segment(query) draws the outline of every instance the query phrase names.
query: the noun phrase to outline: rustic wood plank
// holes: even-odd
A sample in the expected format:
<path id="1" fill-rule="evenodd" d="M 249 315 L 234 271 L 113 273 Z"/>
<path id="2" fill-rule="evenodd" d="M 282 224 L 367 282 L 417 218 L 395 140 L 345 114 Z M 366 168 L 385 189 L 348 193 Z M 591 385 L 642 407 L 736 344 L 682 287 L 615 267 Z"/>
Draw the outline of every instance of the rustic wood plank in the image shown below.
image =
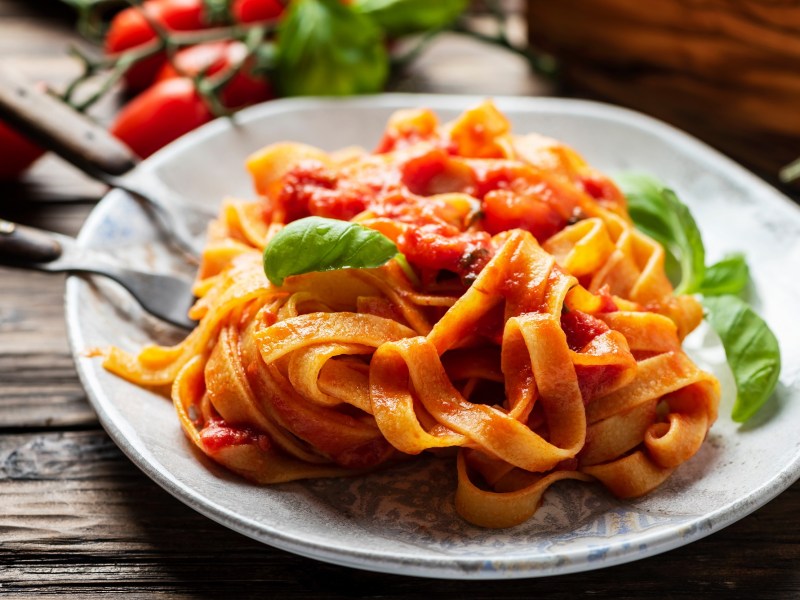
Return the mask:
<path id="1" fill-rule="evenodd" d="M 18 300 L 4 291 L 0 296 L 0 336 L 3 340 L 3 350 L 0 356 L 0 429 L 54 426 L 79 426 L 97 423 L 96 417 L 86 400 L 86 396 L 78 380 L 65 337 L 63 318 L 63 277 L 55 277 L 43 288 L 50 293 L 36 295 L 26 301 L 21 295 Z M 15 276 L 6 276 L 7 269 L 0 268 L 0 277 L 9 283 L 28 281 L 30 291 L 36 293 L 36 285 L 43 276 L 31 273 L 24 281 Z"/>
<path id="2" fill-rule="evenodd" d="M 0 376 L 4 389 L 0 401 L 0 430 L 18 428 L 68 427 L 97 425 L 96 415 L 87 402 L 85 393 L 76 377 L 73 361 L 69 353 L 58 354 L 26 355 L 20 356 L 12 354 L 0 356 Z"/>
<path id="3" fill-rule="evenodd" d="M 577 593 L 595 598 L 690 597 L 725 598 L 757 590 L 757 598 L 786 598 L 799 589 L 800 553 L 793 528 L 785 526 L 796 519 L 796 507 L 800 499 L 799 483 L 752 516 L 704 540 L 663 555 L 608 569 L 532 581 L 486 582 L 440 581 L 363 572 L 317 562 L 273 549 L 227 530 L 183 506 L 140 473 L 101 431 L 78 432 L 7 435 L 0 437 L 0 478 L 4 491 L 0 504 L 0 591 L 19 593 L 31 597 L 69 593 L 117 596 L 141 594 L 188 597 L 201 588 L 204 593 L 238 597 L 323 598 L 373 597 L 414 598 L 437 596 L 457 598 L 523 598 L 533 594 L 558 599 L 575 598 Z M 688 595 L 669 592 L 676 589 L 692 590 Z"/>
<path id="4" fill-rule="evenodd" d="M 0 342 L 0 429 L 17 428 L 97 425 L 96 415 L 89 405 L 76 373 L 67 341 L 64 317 L 64 276 L 0 267 Z M 13 207 L 6 207 L 0 202 L 0 216 L 20 222 L 72 235 L 78 231 L 90 206 L 51 206 L 45 211 L 38 207 L 21 202 Z"/>

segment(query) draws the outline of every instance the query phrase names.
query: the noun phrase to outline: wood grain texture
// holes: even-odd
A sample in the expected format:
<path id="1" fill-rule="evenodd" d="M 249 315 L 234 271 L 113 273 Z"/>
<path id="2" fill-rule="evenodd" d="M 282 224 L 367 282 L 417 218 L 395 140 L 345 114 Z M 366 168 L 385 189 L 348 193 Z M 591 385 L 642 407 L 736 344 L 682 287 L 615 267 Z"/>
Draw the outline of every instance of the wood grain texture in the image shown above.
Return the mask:
<path id="1" fill-rule="evenodd" d="M 64 317 L 64 275 L 26 271 L 0 266 L 0 393 L 0 430 L 17 428 L 97 426 L 97 420 L 77 377 L 67 341 Z M 0 217 L 71 235 L 76 234 L 89 210 L 89 205 L 53 205 L 45 211 L 39 206 L 20 200 L 12 206 L 0 205 Z"/>
<path id="2" fill-rule="evenodd" d="M 655 0 L 637 3 L 626 0 L 597 0 L 593 2 L 528 0 L 531 43 L 557 57 L 562 64 L 563 83 L 571 93 L 602 99 L 636 109 L 665 120 L 691 132 L 777 183 L 777 171 L 800 154 L 800 121 L 795 110 L 800 100 L 800 77 L 796 68 L 800 55 L 800 4 L 795 2 L 704 0 Z"/>
<path id="3" fill-rule="evenodd" d="M 101 429 L 78 380 L 68 348 L 63 312 L 64 277 L 0 268 L 0 597 L 27 598 L 70 597 L 141 598 L 264 598 L 308 599 L 339 598 L 540 598 L 657 599 L 732 598 L 779 599 L 800 597 L 800 538 L 796 532 L 800 484 L 794 486 L 756 513 L 707 538 L 657 557 L 597 571 L 533 580 L 495 581 L 441 581 L 364 572 L 317 562 L 265 546 L 231 531 L 194 512 L 155 485 L 128 460 Z M 17 184 L 0 186 L 0 217 L 74 236 L 105 187 L 90 181 L 54 157 L 45 157 Z M 454 37 L 441 40 L 399 86 L 405 90 L 490 93 L 543 93 L 547 85 L 530 77 L 516 59 Z M 70 14 L 57 0 L 0 0 L 0 59 L 11 60 L 32 75 L 53 82 L 65 81 L 73 67 L 63 53 L 71 34 Z M 111 105 L 101 108 L 102 119 L 109 119 L 114 112 Z"/>
<path id="4" fill-rule="evenodd" d="M 503 582 L 440 581 L 369 573 L 327 565 L 275 550 L 227 530 L 183 506 L 140 473 L 102 432 L 94 431 L 7 435 L 0 437 L 0 484 L 3 490 L 0 518 L 0 590 L 36 596 L 67 591 L 113 595 L 146 594 L 194 597 L 221 594 L 231 597 L 318 598 L 419 598 L 423 597 L 520 598 L 534 594 L 549 598 L 683 598 L 727 598 L 758 589 L 757 598 L 788 598 L 800 588 L 800 559 L 794 531 L 784 525 L 796 519 L 796 507 L 800 499 L 799 483 L 754 515 L 710 537 L 665 555 L 599 571 L 540 579 Z"/>

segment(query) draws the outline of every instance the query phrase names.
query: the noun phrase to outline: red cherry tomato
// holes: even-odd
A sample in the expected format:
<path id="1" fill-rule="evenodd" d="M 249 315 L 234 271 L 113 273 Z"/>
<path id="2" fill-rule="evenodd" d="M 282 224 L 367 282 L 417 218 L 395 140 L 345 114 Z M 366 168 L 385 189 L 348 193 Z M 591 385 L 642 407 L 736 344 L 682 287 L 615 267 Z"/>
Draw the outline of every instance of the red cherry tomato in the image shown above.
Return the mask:
<path id="1" fill-rule="evenodd" d="M 247 51 L 243 43 L 236 41 L 222 41 L 202 44 L 184 49 L 177 53 L 173 64 L 164 65 L 157 76 L 157 82 L 185 76 L 193 77 L 202 73 L 210 76 L 221 72 L 239 63 Z M 232 78 L 223 89 L 221 96 L 222 103 L 232 110 L 271 99 L 275 96 L 271 86 L 265 79 L 255 77 L 249 74 L 246 67 Z"/>
<path id="2" fill-rule="evenodd" d="M 284 10 L 283 4 L 277 0 L 234 0 L 232 7 L 234 18 L 237 22 L 246 23 L 250 23 L 275 19 L 281 16 Z"/>
<path id="3" fill-rule="evenodd" d="M 44 150 L 30 142 L 24 137 L 0 121 L 0 180 L 14 180 L 37 159 L 44 154 Z"/>
<path id="4" fill-rule="evenodd" d="M 157 38 L 155 32 L 141 10 L 151 19 L 169 30 L 182 31 L 191 31 L 203 29 L 209 26 L 204 17 L 205 8 L 203 0 L 147 0 L 140 9 L 132 7 L 123 10 L 115 16 L 111 23 L 105 41 L 106 54 L 113 55 L 144 45 Z M 152 83 L 158 71 L 165 62 L 164 54 L 159 54 L 139 62 L 126 72 L 125 78 L 128 86 L 133 91 L 142 90 Z"/>
<path id="5" fill-rule="evenodd" d="M 147 157 L 173 140 L 211 120 L 213 116 L 195 89 L 193 82 L 186 77 L 158 82 L 136 97 L 123 108 L 109 131 L 124 142 L 140 157 Z"/>
<path id="6" fill-rule="evenodd" d="M 205 0 L 146 0 L 140 9 L 132 7 L 123 10 L 115 16 L 111 23 L 105 42 L 106 54 L 113 55 L 144 45 L 156 38 L 156 34 L 142 11 L 152 20 L 173 31 L 193 31 L 205 29 L 213 25 L 206 14 Z M 235 22 L 250 23 L 278 18 L 284 10 L 283 4 L 277 0 L 234 0 L 232 12 Z M 153 82 L 159 70 L 166 61 L 163 53 L 140 62 L 126 72 L 125 78 L 129 88 L 134 91 L 142 90 Z"/>

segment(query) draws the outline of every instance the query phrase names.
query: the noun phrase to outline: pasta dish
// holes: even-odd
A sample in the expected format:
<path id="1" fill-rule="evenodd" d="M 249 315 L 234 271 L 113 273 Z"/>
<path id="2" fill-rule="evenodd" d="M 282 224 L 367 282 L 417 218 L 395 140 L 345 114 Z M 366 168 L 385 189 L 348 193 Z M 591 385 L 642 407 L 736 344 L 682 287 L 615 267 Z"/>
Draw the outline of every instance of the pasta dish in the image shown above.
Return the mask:
<path id="1" fill-rule="evenodd" d="M 483 527 L 511 527 L 533 516 L 549 486 L 562 479 L 598 481 L 620 499 L 637 497 L 652 491 L 698 451 L 718 413 L 719 383 L 697 367 L 682 349 L 682 339 L 699 324 L 703 311 L 694 297 L 675 295 L 664 270 L 665 249 L 633 227 L 619 188 L 567 146 L 538 134 L 518 135 L 490 101 L 444 124 L 428 109 L 395 112 L 374 152 L 349 147 L 331 153 L 298 143 L 273 144 L 247 158 L 258 201 L 227 199 L 209 231 L 194 290 L 198 298 L 189 315 L 199 323 L 183 342 L 173 347 L 150 346 L 134 356 L 116 347 L 105 352 L 104 367 L 138 385 L 169 389 L 184 434 L 209 458 L 257 484 L 271 484 L 309 478 L 359 475 L 431 452 L 452 461 L 457 472 L 456 509 L 465 520 Z M 313 267 L 341 250 L 341 237 L 321 249 L 311 224 L 331 221 L 384 237 L 397 254 L 381 264 Z M 280 240 L 282 260 L 309 264 L 276 282 L 265 275 L 265 264 Z M 301 233 L 287 237 L 290 225 Z"/>

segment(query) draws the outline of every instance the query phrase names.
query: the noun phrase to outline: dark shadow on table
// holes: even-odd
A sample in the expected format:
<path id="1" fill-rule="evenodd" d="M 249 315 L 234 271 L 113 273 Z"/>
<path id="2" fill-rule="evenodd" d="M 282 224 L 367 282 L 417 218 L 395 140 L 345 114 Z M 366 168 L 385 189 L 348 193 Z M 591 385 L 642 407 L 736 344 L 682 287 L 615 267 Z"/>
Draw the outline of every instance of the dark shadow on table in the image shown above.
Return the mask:
<path id="1" fill-rule="evenodd" d="M 800 558 L 792 551 L 794 526 L 786 527 L 786 536 L 766 538 L 760 529 L 778 530 L 767 522 L 787 519 L 787 525 L 796 522 L 800 483 L 795 485 L 753 516 L 707 538 L 659 556 L 605 569 L 552 577 L 504 581 L 438 580 L 368 572 L 322 563 L 274 549 L 237 534 L 192 511 L 131 468 L 132 492 L 128 517 L 138 527 L 143 547 L 152 549 L 151 553 L 137 555 L 136 559 L 150 562 L 147 570 L 159 576 L 152 589 L 199 598 L 235 597 L 240 598 L 468 598 L 485 599 L 538 597 L 557 600 L 588 596 L 595 598 L 700 598 L 784 598 L 800 585 Z M 145 581 L 130 582 L 140 590 Z"/>

